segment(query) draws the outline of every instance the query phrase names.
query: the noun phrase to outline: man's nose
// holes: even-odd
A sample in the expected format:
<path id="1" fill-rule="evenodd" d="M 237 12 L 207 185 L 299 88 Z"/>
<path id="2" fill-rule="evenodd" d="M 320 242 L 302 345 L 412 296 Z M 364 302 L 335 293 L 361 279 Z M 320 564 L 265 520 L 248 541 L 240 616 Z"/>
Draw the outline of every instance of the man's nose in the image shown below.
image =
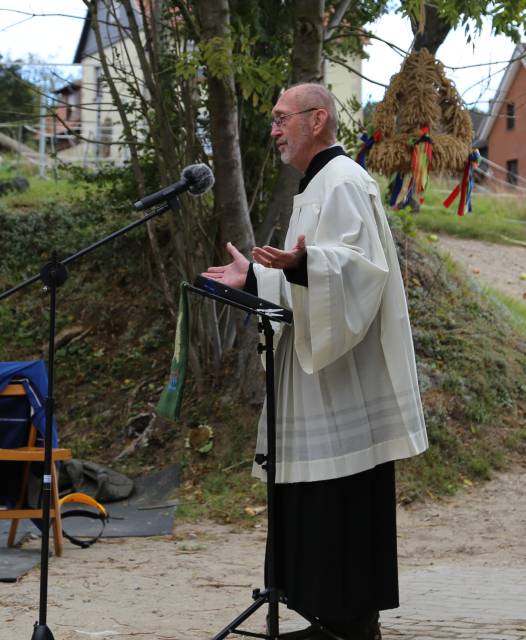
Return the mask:
<path id="1" fill-rule="evenodd" d="M 274 139 L 275 139 L 283 134 L 280 128 L 276 126 L 272 125 L 270 133 L 271 137 Z"/>

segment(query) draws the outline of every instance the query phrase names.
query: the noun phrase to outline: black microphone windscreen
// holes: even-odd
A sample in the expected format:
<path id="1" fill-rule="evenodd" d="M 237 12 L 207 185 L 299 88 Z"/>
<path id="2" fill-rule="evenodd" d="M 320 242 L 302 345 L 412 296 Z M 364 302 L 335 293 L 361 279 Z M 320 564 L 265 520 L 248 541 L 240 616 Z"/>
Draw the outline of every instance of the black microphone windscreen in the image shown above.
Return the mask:
<path id="1" fill-rule="evenodd" d="M 196 196 L 204 194 L 213 187 L 215 181 L 213 173 L 207 165 L 203 164 L 196 164 L 185 167 L 182 173 L 182 178 L 187 181 L 189 185 L 188 189 L 189 193 Z"/>

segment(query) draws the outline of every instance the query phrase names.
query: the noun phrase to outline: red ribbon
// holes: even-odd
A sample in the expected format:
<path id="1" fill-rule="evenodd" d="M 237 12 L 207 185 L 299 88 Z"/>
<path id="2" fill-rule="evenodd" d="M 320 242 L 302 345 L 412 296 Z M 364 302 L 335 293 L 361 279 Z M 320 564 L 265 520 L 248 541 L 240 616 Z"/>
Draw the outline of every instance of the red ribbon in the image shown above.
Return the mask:
<path id="1" fill-rule="evenodd" d="M 460 198 L 459 207 L 457 212 L 459 216 L 464 216 L 464 211 L 466 199 L 466 194 L 468 186 L 469 170 L 470 166 L 469 159 L 464 169 L 463 177 L 461 187 L 461 193 Z"/>
<path id="2" fill-rule="evenodd" d="M 460 193 L 460 200 L 457 212 L 458 216 L 463 216 L 465 207 L 466 195 L 468 184 L 470 165 L 469 159 L 464 168 L 463 173 L 461 184 L 455 186 L 455 187 L 448 197 L 443 201 L 443 205 L 446 209 L 450 206 Z"/>

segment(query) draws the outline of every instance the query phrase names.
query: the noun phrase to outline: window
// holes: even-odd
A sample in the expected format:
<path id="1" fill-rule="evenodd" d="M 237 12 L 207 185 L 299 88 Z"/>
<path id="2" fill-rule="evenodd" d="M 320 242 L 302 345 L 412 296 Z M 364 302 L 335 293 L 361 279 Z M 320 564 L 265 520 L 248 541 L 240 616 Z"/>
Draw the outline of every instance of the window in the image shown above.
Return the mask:
<path id="1" fill-rule="evenodd" d="M 95 69 L 95 73 L 96 95 L 96 102 L 98 103 L 102 100 L 103 85 L 102 70 L 98 65 Z"/>
<path id="2" fill-rule="evenodd" d="M 511 130 L 515 128 L 515 104 L 513 103 L 507 103 L 506 108 L 506 126 L 507 130 Z"/>
<path id="3" fill-rule="evenodd" d="M 111 146 L 113 135 L 113 131 L 112 120 L 108 117 L 106 117 L 103 122 L 100 132 L 101 151 L 100 155 L 104 158 L 109 158 L 111 155 Z"/>
<path id="4" fill-rule="evenodd" d="M 506 161 L 507 173 L 507 182 L 510 184 L 515 185 L 517 184 L 518 170 L 518 160 L 516 159 Z"/>

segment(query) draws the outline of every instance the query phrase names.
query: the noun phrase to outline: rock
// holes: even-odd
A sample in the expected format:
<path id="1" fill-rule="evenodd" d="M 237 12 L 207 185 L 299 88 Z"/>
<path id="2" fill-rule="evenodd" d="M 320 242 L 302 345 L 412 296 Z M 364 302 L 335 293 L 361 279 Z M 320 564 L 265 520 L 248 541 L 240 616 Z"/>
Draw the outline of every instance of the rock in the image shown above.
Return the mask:
<path id="1" fill-rule="evenodd" d="M 76 338 L 80 338 L 81 336 L 86 335 L 91 331 L 91 328 L 87 328 L 82 325 L 74 325 L 74 326 L 65 328 L 56 334 L 55 341 L 55 348 L 57 349 L 61 347 L 66 345 Z"/>
<path id="2" fill-rule="evenodd" d="M 25 177 L 18 176 L 10 180 L 6 180 L 0 181 L 0 195 L 4 195 L 14 191 L 21 192 L 26 191 L 29 187 L 29 182 Z"/>

